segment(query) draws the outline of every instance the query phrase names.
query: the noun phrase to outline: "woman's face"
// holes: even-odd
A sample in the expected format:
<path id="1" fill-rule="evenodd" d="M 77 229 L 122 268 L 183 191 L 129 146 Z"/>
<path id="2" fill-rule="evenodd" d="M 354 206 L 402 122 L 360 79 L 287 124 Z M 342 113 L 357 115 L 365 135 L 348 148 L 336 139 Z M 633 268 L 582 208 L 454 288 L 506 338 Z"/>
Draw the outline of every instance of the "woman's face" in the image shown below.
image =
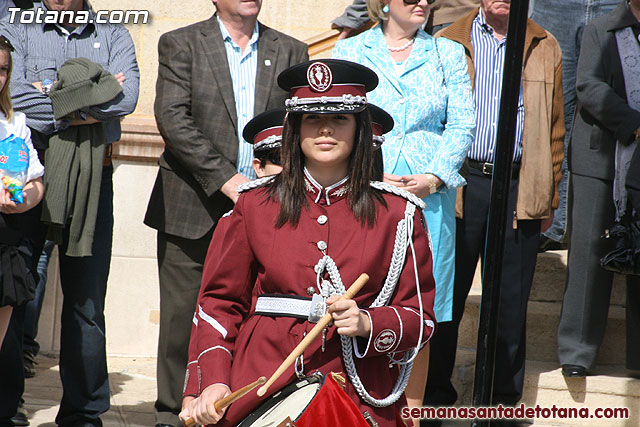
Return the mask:
<path id="1" fill-rule="evenodd" d="M 424 24 L 428 18 L 431 5 L 427 4 L 427 0 L 421 0 L 414 4 L 407 4 L 402 0 L 390 0 L 388 4 L 389 8 L 388 18 L 403 27 L 414 27 L 416 30 Z"/>
<path id="2" fill-rule="evenodd" d="M 303 114 L 301 121 L 300 134 L 301 148 L 305 158 L 306 167 L 321 168 L 333 168 L 337 171 L 348 171 L 349 159 L 353 149 L 356 127 L 356 121 L 354 115 L 350 114 Z"/>
<path id="3" fill-rule="evenodd" d="M 5 50 L 0 50 L 0 91 L 4 88 L 9 76 L 9 69 L 10 53 Z"/>

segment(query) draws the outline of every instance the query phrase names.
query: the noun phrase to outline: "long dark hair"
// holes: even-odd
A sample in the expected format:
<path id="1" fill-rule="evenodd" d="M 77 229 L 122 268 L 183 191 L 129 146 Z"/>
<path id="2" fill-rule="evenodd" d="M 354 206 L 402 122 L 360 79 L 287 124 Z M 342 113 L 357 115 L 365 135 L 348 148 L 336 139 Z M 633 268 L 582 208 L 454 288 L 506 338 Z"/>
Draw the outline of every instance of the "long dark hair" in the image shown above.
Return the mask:
<path id="1" fill-rule="evenodd" d="M 276 222 L 276 227 L 281 227 L 287 223 L 297 226 L 303 206 L 307 206 L 304 182 L 304 155 L 301 148 L 300 133 L 302 117 L 302 113 L 289 113 L 285 118 L 281 150 L 282 172 L 276 176 L 268 191 L 268 198 L 280 202 L 280 213 Z M 347 184 L 349 205 L 354 215 L 362 224 L 370 227 L 374 226 L 376 215 L 376 201 L 386 206 L 381 194 L 370 186 L 370 181 L 381 179 L 374 166 L 374 157 L 372 139 L 372 130 L 370 113 L 366 110 L 360 113 L 355 113 L 356 125 L 353 149 L 350 156 L 348 174 L 350 178 Z"/>

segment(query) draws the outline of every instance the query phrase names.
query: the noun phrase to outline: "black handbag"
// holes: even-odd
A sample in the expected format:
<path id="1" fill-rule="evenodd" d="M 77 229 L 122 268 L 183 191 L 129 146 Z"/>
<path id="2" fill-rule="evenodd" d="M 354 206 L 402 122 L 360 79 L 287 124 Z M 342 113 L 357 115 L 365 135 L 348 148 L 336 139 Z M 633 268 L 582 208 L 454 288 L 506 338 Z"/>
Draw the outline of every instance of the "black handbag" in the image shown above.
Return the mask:
<path id="1" fill-rule="evenodd" d="M 640 275 L 640 218 L 634 218 L 626 215 L 615 223 L 611 229 L 605 230 L 605 234 L 601 237 L 608 239 L 613 239 L 615 248 L 600 259 L 601 267 L 606 270 L 621 274 Z"/>

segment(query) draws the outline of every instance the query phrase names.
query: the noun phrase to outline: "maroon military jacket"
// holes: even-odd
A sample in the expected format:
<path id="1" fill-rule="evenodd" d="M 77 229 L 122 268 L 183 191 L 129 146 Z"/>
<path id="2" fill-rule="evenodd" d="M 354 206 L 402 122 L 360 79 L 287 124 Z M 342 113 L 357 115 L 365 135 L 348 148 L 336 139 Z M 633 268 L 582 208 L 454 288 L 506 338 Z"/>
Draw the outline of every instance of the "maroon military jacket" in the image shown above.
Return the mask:
<path id="1" fill-rule="evenodd" d="M 325 253 L 334 259 L 346 288 L 363 272 L 371 277 L 355 299 L 362 310 L 366 310 L 371 320 L 370 339 L 359 338 L 354 348 L 357 371 L 368 392 L 375 398 L 384 398 L 391 392 L 398 375 L 398 367 L 389 365 L 389 355 L 394 352 L 396 360 L 418 344 L 420 327 L 419 298 L 422 297 L 424 329 L 423 345 L 433 333 L 435 318 L 433 312 L 434 285 L 430 247 L 420 208 L 415 211 L 413 237 L 420 290 L 419 296 L 410 248 L 389 306 L 368 308 L 376 298 L 386 278 L 392 255 L 398 222 L 403 219 L 408 200 L 386 192 L 382 194 L 387 206 L 377 203 L 375 226 L 369 228 L 356 219 L 349 206 L 345 184 L 324 189 L 311 178 L 306 178 L 307 207 L 303 207 L 298 226 L 287 224 L 280 228 L 275 227 L 280 205 L 267 199 L 264 187 L 242 193 L 232 213 L 218 224 L 205 261 L 202 285 L 194 318 L 185 386 L 185 395 L 197 395 L 210 385 L 222 382 L 235 391 L 262 376 L 269 377 L 315 324 L 305 320 L 288 317 L 268 317 L 255 314 L 256 297 L 261 294 L 280 294 L 306 296 L 308 287 L 316 287 L 315 266 Z M 341 356 L 340 338 L 334 327 L 329 327 L 324 353 L 319 338 L 304 352 L 304 373 L 347 372 Z M 362 412 L 368 411 L 381 426 L 395 425 L 395 410 L 407 404 L 403 397 L 392 407 L 379 408 L 368 405 L 347 381 L 346 391 Z M 253 392 L 229 406 L 219 425 L 236 425 L 259 405 L 262 400 Z M 268 391 L 272 394 L 297 379 L 292 366 Z"/>

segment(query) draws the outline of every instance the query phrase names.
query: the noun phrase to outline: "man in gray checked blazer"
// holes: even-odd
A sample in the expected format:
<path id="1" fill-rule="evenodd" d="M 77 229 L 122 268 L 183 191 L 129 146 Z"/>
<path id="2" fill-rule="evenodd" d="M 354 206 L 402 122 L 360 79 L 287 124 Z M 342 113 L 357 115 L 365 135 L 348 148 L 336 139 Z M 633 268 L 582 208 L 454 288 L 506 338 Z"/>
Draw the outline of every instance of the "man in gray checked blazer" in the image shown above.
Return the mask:
<path id="1" fill-rule="evenodd" d="M 157 368 L 158 396 L 155 405 L 157 426 L 181 426 L 177 415 L 180 411 L 191 323 L 201 282 L 202 268 L 213 230 L 219 218 L 232 208 L 237 196 L 236 187 L 251 178 L 253 154 L 241 137 L 242 128 L 255 114 L 284 105 L 287 94 L 277 86 L 276 78 L 282 70 L 308 59 L 307 45 L 257 22 L 261 1 L 213 0 L 217 10 L 215 15 L 209 19 L 162 35 L 159 42 L 159 70 L 156 88 L 155 115 L 159 130 L 165 142 L 165 150 L 159 161 L 159 172 L 150 199 L 144 223 L 158 231 L 157 244 L 160 287 L 160 331 Z"/>

